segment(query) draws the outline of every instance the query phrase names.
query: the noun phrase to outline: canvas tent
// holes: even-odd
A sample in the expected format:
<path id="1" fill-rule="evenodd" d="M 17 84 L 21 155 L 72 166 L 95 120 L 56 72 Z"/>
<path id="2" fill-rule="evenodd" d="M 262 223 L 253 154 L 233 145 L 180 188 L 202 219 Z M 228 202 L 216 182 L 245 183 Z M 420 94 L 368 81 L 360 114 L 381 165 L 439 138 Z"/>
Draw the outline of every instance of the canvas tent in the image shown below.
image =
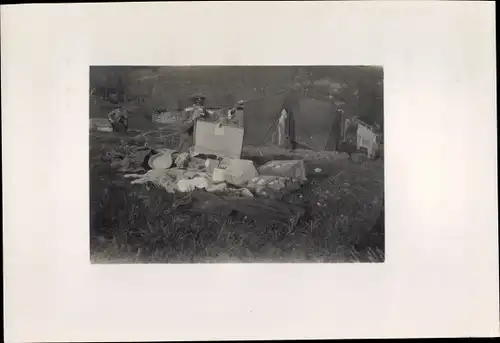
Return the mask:
<path id="1" fill-rule="evenodd" d="M 296 92 L 288 92 L 266 98 L 247 102 L 244 109 L 244 144 L 256 146 L 275 144 L 275 138 L 281 109 L 286 109 L 290 116 L 290 133 L 295 146 L 303 146 L 315 151 L 334 150 L 338 149 L 338 143 L 341 136 L 341 115 L 333 103 L 310 98 Z"/>

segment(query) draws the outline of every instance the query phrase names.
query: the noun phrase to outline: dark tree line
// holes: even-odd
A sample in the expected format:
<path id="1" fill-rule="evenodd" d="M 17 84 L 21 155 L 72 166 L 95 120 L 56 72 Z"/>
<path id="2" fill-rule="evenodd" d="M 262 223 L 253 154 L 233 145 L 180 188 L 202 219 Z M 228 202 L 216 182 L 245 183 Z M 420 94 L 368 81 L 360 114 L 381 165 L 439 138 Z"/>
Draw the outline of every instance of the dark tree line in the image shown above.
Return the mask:
<path id="1" fill-rule="evenodd" d="M 304 87 L 312 94 L 316 94 L 337 103 L 348 113 L 359 118 L 369 124 L 379 124 L 383 129 L 383 70 L 379 67 L 349 66 L 293 66 L 271 67 L 207 67 L 187 68 L 112 66 L 99 66 L 90 68 L 90 88 L 93 93 L 107 98 L 112 101 L 122 102 L 128 96 L 133 98 L 133 94 L 127 94 L 130 72 L 139 69 L 146 69 L 153 73 L 161 73 L 162 77 L 156 81 L 159 90 L 163 84 L 168 97 L 171 93 L 182 94 L 189 91 L 200 90 L 208 92 L 220 99 L 224 98 L 224 102 L 233 101 L 243 96 L 248 97 L 270 96 L 274 93 L 297 87 Z"/>

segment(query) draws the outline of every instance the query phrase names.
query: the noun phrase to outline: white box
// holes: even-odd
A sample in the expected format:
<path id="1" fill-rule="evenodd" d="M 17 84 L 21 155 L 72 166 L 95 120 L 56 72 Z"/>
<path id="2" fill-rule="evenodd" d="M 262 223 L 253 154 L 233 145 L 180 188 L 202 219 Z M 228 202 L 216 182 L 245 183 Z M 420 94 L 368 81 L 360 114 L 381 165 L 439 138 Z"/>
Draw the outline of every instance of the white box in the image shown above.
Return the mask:
<path id="1" fill-rule="evenodd" d="M 209 122 L 202 120 L 198 120 L 195 127 L 194 134 L 194 153 L 199 154 L 215 155 L 219 157 L 240 158 L 242 149 L 244 129 L 240 128 L 228 126 L 216 123 Z"/>

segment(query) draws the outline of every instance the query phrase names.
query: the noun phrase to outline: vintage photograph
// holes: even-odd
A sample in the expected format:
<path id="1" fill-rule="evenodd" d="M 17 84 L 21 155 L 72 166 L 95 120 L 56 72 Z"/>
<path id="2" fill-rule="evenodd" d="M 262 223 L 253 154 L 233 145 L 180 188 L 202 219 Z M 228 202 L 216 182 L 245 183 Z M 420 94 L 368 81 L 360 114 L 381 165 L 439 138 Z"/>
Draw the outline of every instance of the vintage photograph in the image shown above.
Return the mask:
<path id="1" fill-rule="evenodd" d="M 384 262 L 384 141 L 383 70 L 382 66 L 91 66 L 89 87 L 90 253 L 92 263 L 293 263 Z"/>

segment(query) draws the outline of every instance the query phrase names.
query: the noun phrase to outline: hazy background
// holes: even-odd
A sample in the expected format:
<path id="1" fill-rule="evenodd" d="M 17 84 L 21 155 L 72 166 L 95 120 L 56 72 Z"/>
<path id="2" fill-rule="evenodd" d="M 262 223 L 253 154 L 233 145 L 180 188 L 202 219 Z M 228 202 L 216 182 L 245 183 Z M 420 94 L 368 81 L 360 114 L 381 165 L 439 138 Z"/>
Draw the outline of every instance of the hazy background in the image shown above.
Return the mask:
<path id="1" fill-rule="evenodd" d="M 383 68 L 376 66 L 177 66 L 173 67 L 143 66 L 90 66 L 90 87 L 94 94 L 100 96 L 110 92 L 115 94 L 116 101 L 142 101 L 137 112 L 147 116 L 155 109 L 166 109 L 170 110 L 183 108 L 189 105 L 188 96 L 196 92 L 203 92 L 207 97 L 207 107 L 221 107 L 233 105 L 237 100 L 247 100 L 269 96 L 291 89 L 301 89 L 307 96 L 334 102 L 345 110 L 348 115 L 357 116 L 369 124 L 378 123 L 383 130 Z M 98 111 L 91 111 L 91 116 L 99 116 Z"/>

